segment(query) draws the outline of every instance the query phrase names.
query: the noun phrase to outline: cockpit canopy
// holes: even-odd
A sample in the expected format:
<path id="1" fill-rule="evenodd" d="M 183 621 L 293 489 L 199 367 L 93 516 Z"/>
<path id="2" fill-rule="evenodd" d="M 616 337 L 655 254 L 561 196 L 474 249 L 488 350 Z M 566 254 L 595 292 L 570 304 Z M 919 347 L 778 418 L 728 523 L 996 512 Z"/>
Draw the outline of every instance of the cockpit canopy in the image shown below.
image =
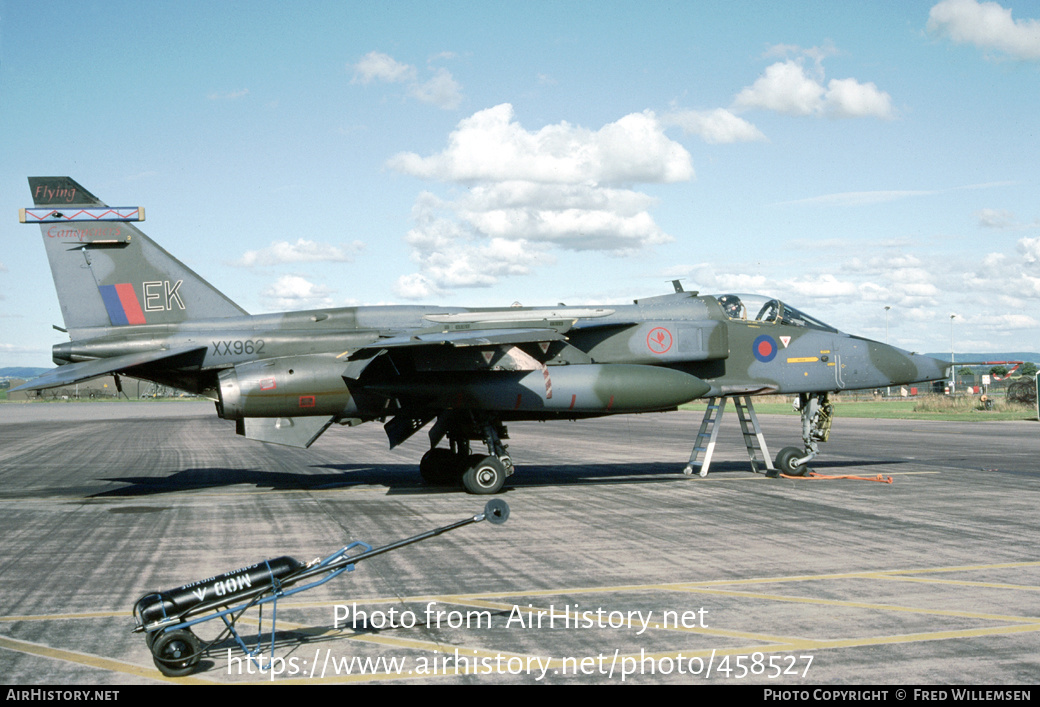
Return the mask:
<path id="1" fill-rule="evenodd" d="M 726 316 L 733 320 L 750 321 L 773 324 L 782 324 L 817 329 L 836 333 L 838 330 L 822 322 L 779 300 L 758 295 L 746 294 L 724 294 L 715 297 Z"/>

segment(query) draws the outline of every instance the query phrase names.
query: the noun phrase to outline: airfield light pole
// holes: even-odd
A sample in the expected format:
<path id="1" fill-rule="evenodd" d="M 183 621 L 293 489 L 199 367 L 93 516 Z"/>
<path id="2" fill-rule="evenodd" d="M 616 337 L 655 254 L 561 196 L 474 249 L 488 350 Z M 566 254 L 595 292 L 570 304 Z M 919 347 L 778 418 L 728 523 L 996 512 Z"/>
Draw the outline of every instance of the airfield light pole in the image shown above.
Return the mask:
<path id="1" fill-rule="evenodd" d="M 954 349 L 953 326 L 953 321 L 956 315 L 951 313 L 950 318 L 950 331 L 951 353 L 951 376 L 950 393 L 952 396 L 955 392 L 956 374 L 954 363 Z"/>

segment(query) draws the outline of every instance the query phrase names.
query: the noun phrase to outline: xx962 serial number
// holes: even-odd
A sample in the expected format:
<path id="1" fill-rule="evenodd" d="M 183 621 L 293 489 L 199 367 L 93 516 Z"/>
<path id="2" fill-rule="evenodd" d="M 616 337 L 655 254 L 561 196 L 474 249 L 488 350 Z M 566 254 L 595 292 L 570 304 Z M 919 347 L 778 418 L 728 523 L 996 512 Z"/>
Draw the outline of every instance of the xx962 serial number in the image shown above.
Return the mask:
<path id="1" fill-rule="evenodd" d="M 218 356 L 237 355 L 245 354 L 250 355 L 263 353 L 265 341 L 259 340 L 243 340 L 215 341 L 211 342 L 214 350 L 214 354 Z"/>

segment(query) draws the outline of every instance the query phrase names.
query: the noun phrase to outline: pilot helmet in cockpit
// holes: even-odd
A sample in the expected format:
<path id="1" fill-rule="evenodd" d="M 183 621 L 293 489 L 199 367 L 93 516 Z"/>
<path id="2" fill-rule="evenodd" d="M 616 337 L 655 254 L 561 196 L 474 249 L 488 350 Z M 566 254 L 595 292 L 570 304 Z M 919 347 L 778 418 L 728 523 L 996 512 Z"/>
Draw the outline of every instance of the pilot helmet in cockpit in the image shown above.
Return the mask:
<path id="1" fill-rule="evenodd" d="M 719 303 L 727 317 L 732 318 L 741 318 L 743 306 L 740 298 L 736 295 L 728 294 L 730 295 L 724 295 L 718 298 Z"/>

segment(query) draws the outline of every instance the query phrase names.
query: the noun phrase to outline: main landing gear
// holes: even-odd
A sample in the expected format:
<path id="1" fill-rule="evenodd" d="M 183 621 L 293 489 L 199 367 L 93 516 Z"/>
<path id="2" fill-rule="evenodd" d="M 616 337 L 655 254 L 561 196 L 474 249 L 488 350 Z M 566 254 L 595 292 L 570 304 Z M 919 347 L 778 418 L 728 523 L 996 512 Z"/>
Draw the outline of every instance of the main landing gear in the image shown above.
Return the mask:
<path id="1" fill-rule="evenodd" d="M 501 490 L 507 477 L 513 474 L 512 461 L 506 452 L 507 446 L 500 440 L 509 438 L 506 428 L 496 419 L 490 417 L 479 419 L 470 414 L 466 420 L 439 418 L 430 433 L 431 442 L 434 446 L 442 437 L 448 436 L 449 448 L 433 446 L 422 458 L 419 465 L 420 475 L 427 484 L 438 486 L 461 484 L 468 493 L 482 495 L 495 494 Z M 487 446 L 488 454 L 471 453 L 470 440 L 481 440 Z"/>
<path id="2" fill-rule="evenodd" d="M 819 454 L 819 443 L 828 441 L 832 420 L 833 408 L 829 400 L 829 393 L 820 393 L 810 394 L 802 393 L 795 404 L 795 409 L 800 410 L 802 423 L 802 435 L 804 450 L 793 447 L 785 447 L 778 453 L 775 467 L 779 473 L 791 476 L 804 476 L 809 470 L 808 463 Z"/>

